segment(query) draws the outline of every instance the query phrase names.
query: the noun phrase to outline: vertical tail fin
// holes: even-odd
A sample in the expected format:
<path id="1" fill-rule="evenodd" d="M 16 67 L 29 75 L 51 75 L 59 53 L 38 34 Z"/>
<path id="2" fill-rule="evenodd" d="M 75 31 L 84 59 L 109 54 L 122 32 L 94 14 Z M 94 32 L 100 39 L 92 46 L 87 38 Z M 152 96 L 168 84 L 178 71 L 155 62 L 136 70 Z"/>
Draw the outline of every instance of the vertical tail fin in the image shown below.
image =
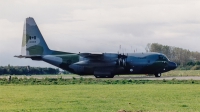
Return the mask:
<path id="1" fill-rule="evenodd" d="M 23 35 L 22 44 L 21 55 L 31 56 L 32 55 L 47 55 L 51 53 L 51 51 L 48 47 L 38 27 L 33 18 L 29 17 L 30 18 L 26 18 L 24 25 Z"/>

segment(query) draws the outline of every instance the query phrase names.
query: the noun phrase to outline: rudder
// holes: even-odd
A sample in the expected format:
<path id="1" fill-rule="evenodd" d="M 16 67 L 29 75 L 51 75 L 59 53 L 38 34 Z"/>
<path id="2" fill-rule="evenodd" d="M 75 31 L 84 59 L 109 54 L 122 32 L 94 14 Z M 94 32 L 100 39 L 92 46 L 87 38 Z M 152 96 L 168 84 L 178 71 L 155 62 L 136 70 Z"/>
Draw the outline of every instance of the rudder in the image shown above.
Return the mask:
<path id="1" fill-rule="evenodd" d="M 22 44 L 21 55 L 29 56 L 36 55 L 47 55 L 51 53 L 51 51 L 48 47 L 38 27 L 36 23 L 32 17 L 28 17 L 30 18 L 26 18 L 24 25 L 23 34 Z"/>

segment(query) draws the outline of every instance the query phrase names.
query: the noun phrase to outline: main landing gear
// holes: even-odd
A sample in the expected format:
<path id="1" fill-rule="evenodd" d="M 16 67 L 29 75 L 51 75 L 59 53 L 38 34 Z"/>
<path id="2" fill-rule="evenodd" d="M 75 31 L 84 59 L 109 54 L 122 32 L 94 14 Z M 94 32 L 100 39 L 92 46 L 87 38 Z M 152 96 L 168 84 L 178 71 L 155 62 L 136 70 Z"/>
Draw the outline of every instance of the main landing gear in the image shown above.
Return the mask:
<path id="1" fill-rule="evenodd" d="M 161 73 L 155 73 L 155 75 L 154 73 L 155 77 L 161 77 Z"/>
<path id="2" fill-rule="evenodd" d="M 113 78 L 115 76 L 113 75 L 93 75 L 97 78 Z"/>

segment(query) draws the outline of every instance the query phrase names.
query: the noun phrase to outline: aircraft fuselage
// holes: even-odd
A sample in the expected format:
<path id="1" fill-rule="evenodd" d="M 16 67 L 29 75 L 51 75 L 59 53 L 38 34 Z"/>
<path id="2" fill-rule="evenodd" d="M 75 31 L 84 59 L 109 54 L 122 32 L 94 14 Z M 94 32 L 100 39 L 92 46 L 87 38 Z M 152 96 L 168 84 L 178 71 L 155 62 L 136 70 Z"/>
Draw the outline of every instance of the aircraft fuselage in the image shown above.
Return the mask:
<path id="1" fill-rule="evenodd" d="M 166 72 L 174 69 L 178 66 L 173 62 L 169 61 L 165 55 L 158 53 L 131 53 L 124 55 L 127 57 L 123 58 L 119 57 L 119 54 L 111 53 L 104 53 L 96 55 L 94 54 L 90 54 L 88 53 L 87 55 L 81 56 L 81 54 L 73 54 L 53 55 L 47 55 L 42 57 L 42 60 L 46 62 L 56 66 L 73 73 L 75 74 L 84 75 L 93 75 L 101 77 L 106 76 L 108 77 L 111 76 L 119 74 L 156 74 Z"/>

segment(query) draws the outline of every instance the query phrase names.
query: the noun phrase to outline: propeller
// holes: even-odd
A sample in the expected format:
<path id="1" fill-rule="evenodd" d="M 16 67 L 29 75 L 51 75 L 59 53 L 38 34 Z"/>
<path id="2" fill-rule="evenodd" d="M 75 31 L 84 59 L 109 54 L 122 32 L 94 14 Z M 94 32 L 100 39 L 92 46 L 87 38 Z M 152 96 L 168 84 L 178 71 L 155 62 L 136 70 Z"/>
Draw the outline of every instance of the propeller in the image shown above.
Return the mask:
<path id="1" fill-rule="evenodd" d="M 118 60 L 117 61 L 119 66 L 126 66 L 126 62 L 128 54 L 126 56 L 123 52 L 123 54 L 118 54 Z"/>

